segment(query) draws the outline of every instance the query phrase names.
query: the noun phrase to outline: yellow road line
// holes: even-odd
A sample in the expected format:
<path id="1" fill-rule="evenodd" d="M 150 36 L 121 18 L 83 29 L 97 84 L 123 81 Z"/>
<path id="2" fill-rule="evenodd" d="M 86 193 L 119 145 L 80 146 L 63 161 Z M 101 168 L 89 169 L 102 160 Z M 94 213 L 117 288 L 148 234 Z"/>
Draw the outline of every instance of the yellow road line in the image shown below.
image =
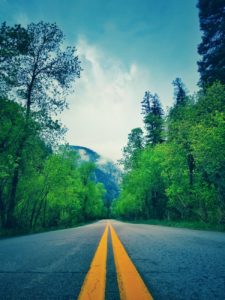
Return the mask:
<path id="1" fill-rule="evenodd" d="M 136 268 L 129 257 L 120 240 L 112 226 L 110 225 L 114 257 L 116 267 L 117 275 L 117 279 L 119 287 L 121 300 L 153 300 L 152 296 L 145 285 Z"/>
<path id="2" fill-rule="evenodd" d="M 107 225 L 100 241 L 97 249 L 93 259 L 89 270 L 86 276 L 78 298 L 80 300 L 103 300 L 105 297 L 106 269 L 107 251 L 107 247 L 108 227 L 108 226 L 109 225 Z"/>

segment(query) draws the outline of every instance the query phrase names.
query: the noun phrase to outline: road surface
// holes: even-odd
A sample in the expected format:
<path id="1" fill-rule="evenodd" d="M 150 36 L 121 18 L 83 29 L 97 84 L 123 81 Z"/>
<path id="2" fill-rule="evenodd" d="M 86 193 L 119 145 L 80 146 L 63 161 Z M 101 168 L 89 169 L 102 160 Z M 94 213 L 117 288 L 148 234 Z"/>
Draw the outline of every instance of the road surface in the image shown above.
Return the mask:
<path id="1" fill-rule="evenodd" d="M 129 280 L 128 263 L 123 262 L 127 259 L 135 266 L 140 278 L 151 296 L 156 300 L 196 299 L 201 300 L 225 299 L 225 233 L 172 228 L 159 226 L 130 224 L 112 220 L 106 220 L 76 228 L 4 239 L 0 240 L 0 299 L 32 299 L 76 299 L 81 296 L 81 291 L 87 290 L 87 276 L 92 283 L 93 271 L 89 271 L 90 267 L 98 268 L 101 262 L 97 264 L 93 262 L 96 258 L 104 261 L 104 251 L 107 265 L 102 264 L 102 272 L 98 279 L 101 284 L 105 275 L 105 299 L 111 300 L 123 298 L 130 294 L 125 290 L 132 289 L 136 290 L 130 280 L 134 279 L 134 283 L 138 281 L 135 274 Z M 122 284 L 126 294 L 121 293 L 121 284 L 117 285 L 117 276 L 120 271 L 119 277 L 125 280 Z M 111 235 L 113 229 L 119 239 L 113 241 L 113 249 Z M 113 228 L 106 233 L 109 223 Z M 123 254 L 121 249 L 120 241 L 125 249 Z M 126 287 L 126 277 L 129 281 Z M 114 254 L 116 261 L 115 265 Z"/>

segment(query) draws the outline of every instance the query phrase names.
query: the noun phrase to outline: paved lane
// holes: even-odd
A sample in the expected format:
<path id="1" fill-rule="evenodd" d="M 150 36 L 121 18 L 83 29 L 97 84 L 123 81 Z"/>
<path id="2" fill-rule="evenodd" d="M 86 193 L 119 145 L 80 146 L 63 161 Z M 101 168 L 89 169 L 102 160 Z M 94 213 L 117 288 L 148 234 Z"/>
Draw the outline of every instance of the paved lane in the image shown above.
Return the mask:
<path id="1" fill-rule="evenodd" d="M 192 299 L 201 300 L 225 299 L 225 233 L 211 232 L 173 228 L 158 226 L 130 224 L 112 221 L 112 224 L 119 236 L 132 260 L 138 269 L 155 300 L 188 300 Z"/>
<path id="2" fill-rule="evenodd" d="M 155 300 L 187 300 L 193 299 L 204 300 L 225 299 L 225 233 L 207 232 L 146 225 L 138 225 L 109 220 L 145 283 Z M 78 296 L 107 223 L 106 220 L 85 226 L 71 229 L 0 240 L 0 299 L 22 299 L 27 300 L 44 299 L 76 299 Z M 108 234 L 106 293 L 106 300 L 119 300 L 119 291 L 116 279 L 116 270 L 114 263 L 111 239 Z"/>
<path id="3" fill-rule="evenodd" d="M 92 259 L 106 224 L 105 220 L 89 225 L 70 229 L 19 237 L 0 240 L 0 300 L 11 299 L 27 299 L 31 300 L 40 299 L 44 300 L 47 299 L 76 299 L 80 291 L 85 276 L 89 268 Z"/>

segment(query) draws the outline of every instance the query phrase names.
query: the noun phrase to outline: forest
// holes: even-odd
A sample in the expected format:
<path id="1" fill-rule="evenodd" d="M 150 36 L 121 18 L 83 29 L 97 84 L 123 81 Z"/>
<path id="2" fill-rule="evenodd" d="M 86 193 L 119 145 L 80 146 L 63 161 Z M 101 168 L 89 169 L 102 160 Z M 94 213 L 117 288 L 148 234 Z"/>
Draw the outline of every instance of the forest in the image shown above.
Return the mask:
<path id="1" fill-rule="evenodd" d="M 78 154 L 69 147 L 64 141 L 66 129 L 59 119 L 59 114 L 68 107 L 68 95 L 74 91 L 74 82 L 78 81 L 83 70 L 75 48 L 70 46 L 65 47 L 65 37 L 58 25 L 44 22 L 32 23 L 24 27 L 19 24 L 12 26 L 2 23 L 0 29 L 0 231 L 9 230 L 20 230 L 26 232 L 74 226 L 81 223 L 107 217 L 121 218 L 127 220 L 176 220 L 197 221 L 209 224 L 225 224 L 225 25 L 224 0 L 212 1 L 198 0 L 198 7 L 202 40 L 197 50 L 201 58 L 197 63 L 200 76 L 197 93 L 191 96 L 181 78 L 177 77 L 172 83 L 174 91 L 174 104 L 166 113 L 163 109 L 159 97 L 156 93 L 146 90 L 140 106 L 142 112 L 144 129 L 135 127 L 128 135 L 128 143 L 123 149 L 123 156 L 120 161 L 123 171 L 119 197 L 112 201 L 110 217 L 104 202 L 106 191 L 103 184 L 96 182 L 93 175 L 96 168 L 94 163 L 80 161 Z"/>
<path id="2" fill-rule="evenodd" d="M 149 91 L 145 92 L 141 105 L 145 130 L 134 128 L 128 136 L 128 142 L 123 151 L 123 157 L 120 162 L 124 168 L 124 173 L 120 197 L 113 205 L 113 215 L 130 220 L 146 219 L 199 221 L 210 224 L 225 224 L 225 24 L 224 1 L 205 1 L 201 0 L 198 4 L 202 41 L 198 48 L 198 52 L 201 56 L 198 66 L 200 75 L 199 90 L 196 94 L 190 95 L 180 77 L 172 82 L 174 89 L 174 104 L 166 114 L 163 110 L 158 95 Z"/>
<path id="3" fill-rule="evenodd" d="M 103 185 L 95 182 L 93 177 L 94 163 L 80 161 L 76 152 L 72 151 L 63 141 L 65 129 L 58 119 L 58 115 L 67 107 L 66 97 L 73 89 L 73 82 L 78 79 L 82 70 L 79 58 L 75 54 L 76 49 L 71 47 L 63 48 L 64 36 L 56 24 L 40 22 L 36 24 L 32 23 L 25 28 L 19 25 L 9 26 L 5 23 L 1 24 L 0 33 L 0 138 L 0 229 L 5 230 L 15 230 L 32 231 L 50 228 L 74 226 L 79 223 L 102 217 L 105 210 L 103 201 L 105 192 Z"/>

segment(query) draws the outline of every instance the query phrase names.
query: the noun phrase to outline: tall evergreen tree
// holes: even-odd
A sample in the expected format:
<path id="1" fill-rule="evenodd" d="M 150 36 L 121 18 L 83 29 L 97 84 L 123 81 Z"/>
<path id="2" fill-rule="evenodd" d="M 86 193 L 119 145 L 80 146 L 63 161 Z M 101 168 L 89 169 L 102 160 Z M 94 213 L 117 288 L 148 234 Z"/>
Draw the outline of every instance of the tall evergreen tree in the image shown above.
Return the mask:
<path id="1" fill-rule="evenodd" d="M 169 140 L 174 137 L 176 138 L 177 133 L 175 129 L 174 124 L 175 123 L 183 118 L 183 113 L 182 111 L 184 107 L 188 102 L 187 92 L 184 84 L 181 79 L 177 77 L 172 83 L 174 87 L 174 105 L 169 109 L 169 113 L 167 117 L 167 124 L 168 130 L 167 132 Z"/>
<path id="2" fill-rule="evenodd" d="M 220 82 L 225 83 L 225 0 L 199 0 L 198 3 L 200 23 L 200 28 L 203 32 L 202 41 L 198 48 L 198 53 L 202 56 L 202 60 L 198 62 L 199 69 L 200 75 L 200 84 L 203 86 L 210 84 L 217 80 L 222 81 Z"/>
<path id="3" fill-rule="evenodd" d="M 152 94 L 148 91 L 147 91 L 141 103 L 142 105 L 142 112 L 144 115 L 144 122 L 147 133 L 146 136 L 146 144 L 157 145 L 155 144 L 162 143 L 163 141 L 163 136 L 162 138 L 163 128 L 163 110 L 160 103 L 159 98 L 157 94 Z"/>
<path id="4" fill-rule="evenodd" d="M 145 114 L 149 114 L 151 110 L 150 105 L 151 98 L 152 96 L 150 92 L 151 91 L 146 91 L 143 99 L 141 102 L 142 110 L 142 114 L 147 115 Z"/>
<path id="5" fill-rule="evenodd" d="M 189 116 L 188 105 L 186 106 L 184 105 L 190 103 L 190 99 L 188 98 L 185 86 L 180 78 L 176 78 L 172 83 L 174 87 L 174 98 L 175 102 L 173 107 L 170 110 L 167 119 L 167 135 L 168 141 L 173 142 L 179 142 L 179 144 L 183 146 L 187 159 L 187 163 L 189 174 L 189 182 L 191 187 L 193 186 L 194 176 L 195 162 L 194 158 L 192 154 L 191 143 L 189 139 L 189 128 L 187 125 L 189 121 L 191 125 L 192 120 L 185 120 L 188 118 L 192 118 L 192 115 Z"/>
<path id="6" fill-rule="evenodd" d="M 176 78 L 172 83 L 174 87 L 174 92 L 175 106 L 178 105 L 184 104 L 185 103 L 186 95 L 187 97 L 186 93 L 186 90 L 184 85 L 181 79 L 182 78 Z"/>

